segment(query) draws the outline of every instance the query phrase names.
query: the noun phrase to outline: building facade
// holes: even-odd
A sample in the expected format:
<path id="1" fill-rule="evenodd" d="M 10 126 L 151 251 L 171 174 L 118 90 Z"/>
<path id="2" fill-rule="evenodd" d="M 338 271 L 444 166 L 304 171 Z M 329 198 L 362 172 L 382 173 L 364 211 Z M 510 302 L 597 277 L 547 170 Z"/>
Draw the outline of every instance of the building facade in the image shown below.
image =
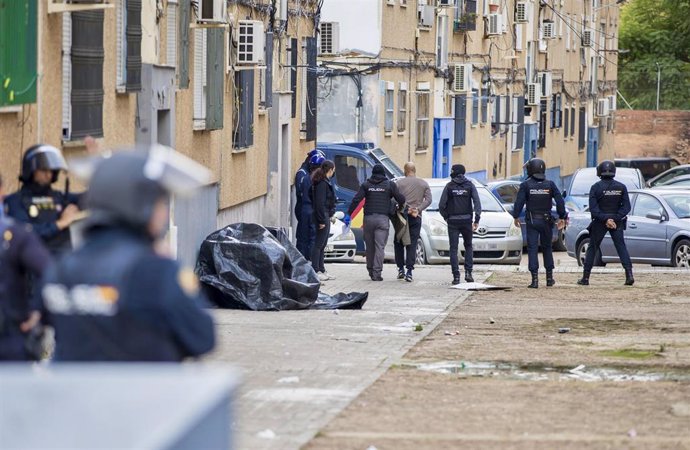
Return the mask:
<path id="1" fill-rule="evenodd" d="M 122 0 L 67 2 L 60 0 L 0 0 L 0 123 L 0 166 L 9 190 L 14 190 L 24 149 L 41 141 L 62 149 L 67 158 L 85 153 L 84 137 L 95 137 L 103 148 L 159 143 L 171 146 L 213 170 L 213 182 L 192 200 L 172 201 L 170 238 L 181 259 L 192 263 L 201 240 L 207 233 L 227 224 L 239 221 L 286 227 L 290 225 L 290 188 L 292 175 L 316 140 L 316 83 L 316 55 L 315 27 L 318 19 L 318 0 Z"/>
<path id="2" fill-rule="evenodd" d="M 523 175 L 522 166 L 531 156 L 545 159 L 550 177 L 565 186 L 576 168 L 590 166 L 614 155 L 614 111 L 616 107 L 616 84 L 618 9 L 615 1 L 583 0 L 332 0 L 324 5 L 319 40 L 320 63 L 318 141 L 372 140 L 398 163 L 415 160 L 422 176 L 446 177 L 453 163 L 465 164 L 469 173 L 480 180 L 519 178 Z M 360 12 L 365 9 L 372 12 L 368 20 Z"/>

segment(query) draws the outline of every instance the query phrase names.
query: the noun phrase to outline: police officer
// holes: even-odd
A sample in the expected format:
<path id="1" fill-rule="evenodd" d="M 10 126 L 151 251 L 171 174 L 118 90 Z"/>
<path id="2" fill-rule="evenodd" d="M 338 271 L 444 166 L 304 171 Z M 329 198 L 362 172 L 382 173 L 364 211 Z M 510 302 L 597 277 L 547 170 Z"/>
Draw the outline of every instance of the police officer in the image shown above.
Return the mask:
<path id="1" fill-rule="evenodd" d="M 631 209 L 628 193 L 626 186 L 615 180 L 616 167 L 613 161 L 607 160 L 600 163 L 597 167 L 597 175 L 602 179 L 591 187 L 589 197 L 589 208 L 592 220 L 589 227 L 590 235 L 590 242 L 585 259 L 582 278 L 576 283 L 580 285 L 589 285 L 589 279 L 595 256 L 606 233 L 610 234 L 622 265 L 625 271 L 626 278 L 624 284 L 629 286 L 634 284 L 632 264 L 624 239 L 624 230 L 626 226 L 627 216 Z"/>
<path id="2" fill-rule="evenodd" d="M 7 215 L 18 221 L 31 224 L 33 229 L 42 239 L 50 252 L 55 255 L 65 252 L 71 248 L 69 226 L 78 217 L 80 196 L 52 189 L 51 185 L 57 181 L 60 171 L 67 171 L 67 165 L 60 151 L 51 145 L 39 144 L 28 148 L 23 157 L 20 179 L 22 185 L 20 190 L 5 198 L 5 207 Z"/>
<path id="3" fill-rule="evenodd" d="M 31 230 L 31 226 L 0 215 L 0 361 L 6 360 L 21 361 L 36 359 L 41 355 L 30 354 L 26 345 L 27 334 L 39 326 L 42 307 L 39 296 L 30 296 L 26 275 L 40 278 L 51 261 L 50 255 L 39 238 Z M 0 177 L 0 202 L 3 196 L 2 181 Z"/>
<path id="4" fill-rule="evenodd" d="M 318 149 L 314 149 L 308 153 L 307 157 L 295 175 L 294 185 L 296 194 L 295 215 L 297 220 L 296 239 L 296 247 L 307 260 L 311 260 L 311 252 L 314 242 L 316 234 L 316 230 L 312 220 L 313 210 L 310 195 L 312 183 L 310 178 L 314 172 L 321 164 L 325 159 L 324 153 Z"/>
<path id="5" fill-rule="evenodd" d="M 554 218 L 551 214 L 552 200 L 555 200 L 559 219 L 557 225 L 559 230 L 564 227 L 567 215 L 563 198 L 559 190 L 553 181 L 546 180 L 545 173 L 546 168 L 544 160 L 537 158 L 532 158 L 526 164 L 528 178 L 521 183 L 514 206 L 513 215 L 516 226 L 520 226 L 519 217 L 522 210 L 526 204 L 526 226 L 528 257 L 528 267 L 532 277 L 530 288 L 538 288 L 538 271 L 539 267 L 538 254 L 538 248 L 541 244 L 546 275 L 546 286 L 553 286 L 555 282 L 553 275 L 554 264 L 552 252 L 552 238 Z"/>
<path id="6" fill-rule="evenodd" d="M 390 221 L 391 198 L 395 199 L 398 208 L 402 208 L 405 203 L 405 198 L 399 191 L 396 185 L 387 178 L 383 164 L 374 164 L 371 177 L 364 182 L 350 204 L 345 224 L 349 223 L 349 218 L 361 201 L 365 199 L 363 232 L 366 250 L 366 264 L 370 278 L 374 281 L 383 281 L 382 274 L 385 247 L 388 237 Z"/>
<path id="7" fill-rule="evenodd" d="M 451 174 L 451 180 L 444 188 L 439 204 L 439 211 L 448 225 L 450 259 L 453 278 L 452 285 L 460 284 L 460 273 L 458 261 L 458 239 L 462 236 L 465 252 L 464 260 L 465 278 L 467 282 L 474 282 L 472 274 L 473 266 L 473 249 L 472 244 L 473 232 L 477 230 L 481 215 L 481 204 L 477 190 L 471 180 L 465 177 L 466 170 L 464 166 L 460 164 L 452 165 Z"/>
<path id="8" fill-rule="evenodd" d="M 202 309 L 203 301 L 193 272 L 180 270 L 174 260 L 162 254 L 157 246 L 168 227 L 168 203 L 171 192 L 178 195 L 209 182 L 209 173 L 204 167 L 164 146 L 155 145 L 146 152 L 119 151 L 83 172 L 92 174 L 86 199 L 89 215 L 85 223 L 85 241 L 79 249 L 67 255 L 47 272 L 41 293 L 55 328 L 56 338 L 55 359 L 59 361 L 179 361 L 186 357 L 199 356 L 211 350 L 215 345 L 214 325 L 210 315 Z M 78 174 L 80 166 L 75 162 L 72 169 Z"/>

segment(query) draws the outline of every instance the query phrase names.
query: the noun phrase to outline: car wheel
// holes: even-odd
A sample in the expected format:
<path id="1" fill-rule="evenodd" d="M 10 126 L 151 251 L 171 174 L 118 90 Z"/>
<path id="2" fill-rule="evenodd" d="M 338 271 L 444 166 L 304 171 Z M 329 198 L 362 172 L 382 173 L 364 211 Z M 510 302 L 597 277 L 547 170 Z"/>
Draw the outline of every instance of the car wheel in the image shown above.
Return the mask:
<path id="1" fill-rule="evenodd" d="M 565 242 L 565 235 L 564 230 L 559 230 L 558 233 L 557 239 L 553 244 L 553 250 L 558 251 L 565 251 L 567 250 Z"/>
<path id="2" fill-rule="evenodd" d="M 690 240 L 683 239 L 676 244 L 673 251 L 672 263 L 674 267 L 690 268 Z"/>
<path id="3" fill-rule="evenodd" d="M 417 241 L 416 252 L 416 258 L 415 262 L 416 264 L 423 265 L 427 264 L 427 258 L 425 248 L 424 249 L 424 244 L 421 238 L 420 237 Z"/>
<path id="4" fill-rule="evenodd" d="M 586 254 L 590 244 L 590 240 L 588 236 L 580 241 L 579 245 L 578 245 L 576 254 L 577 258 L 578 265 L 582 267 L 584 265 Z M 600 250 L 595 253 L 594 266 L 603 266 L 607 265 L 602 261 Z"/>

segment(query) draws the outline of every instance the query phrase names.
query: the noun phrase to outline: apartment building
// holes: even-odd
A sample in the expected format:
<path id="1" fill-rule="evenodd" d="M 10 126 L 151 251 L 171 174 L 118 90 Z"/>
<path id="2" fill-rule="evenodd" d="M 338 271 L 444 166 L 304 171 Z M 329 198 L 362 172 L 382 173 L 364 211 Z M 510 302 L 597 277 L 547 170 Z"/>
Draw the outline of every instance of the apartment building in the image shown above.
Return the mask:
<path id="1" fill-rule="evenodd" d="M 550 177 L 564 185 L 575 170 L 614 156 L 613 113 L 616 107 L 616 80 L 618 13 L 616 1 L 594 0 L 353 0 L 357 7 L 345 8 L 340 0 L 334 0 L 323 9 L 320 37 L 319 140 L 373 140 L 399 163 L 415 159 L 423 176 L 446 177 L 452 163 L 463 163 L 474 177 L 485 180 L 521 177 L 524 161 L 537 155 L 546 161 Z M 336 122 L 362 124 L 338 136 Z M 366 21 L 360 13 L 365 5 L 375 18 Z"/>
<path id="2" fill-rule="evenodd" d="M 213 170 L 213 182 L 194 199 L 171 202 L 171 239 L 179 257 L 191 263 L 201 240 L 208 232 L 232 222 L 243 221 L 286 227 L 290 225 L 290 186 L 293 173 L 315 143 L 316 126 L 316 71 L 316 51 L 315 24 L 318 17 L 318 0 L 72 0 L 5 0 L 0 12 L 0 77 L 0 157 L 3 162 L 1 169 L 10 190 L 15 188 L 14 177 L 18 172 L 24 148 L 41 141 L 61 148 L 68 158 L 84 153 L 84 137 L 93 136 L 106 148 L 158 143 L 172 146 Z"/>

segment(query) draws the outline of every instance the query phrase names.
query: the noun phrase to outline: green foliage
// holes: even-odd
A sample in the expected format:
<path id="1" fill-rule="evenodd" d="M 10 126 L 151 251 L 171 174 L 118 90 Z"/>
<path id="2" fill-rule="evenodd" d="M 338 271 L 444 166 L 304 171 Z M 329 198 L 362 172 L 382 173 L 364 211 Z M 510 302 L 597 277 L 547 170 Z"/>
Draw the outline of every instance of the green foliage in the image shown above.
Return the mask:
<path id="1" fill-rule="evenodd" d="M 621 24 L 619 32 L 619 49 L 628 52 L 620 54 L 618 73 L 619 88 L 624 97 L 630 102 L 634 109 L 656 109 L 657 75 L 657 62 L 661 68 L 661 82 L 660 109 L 690 109 L 690 0 L 629 0 L 628 4 L 621 8 Z"/>

